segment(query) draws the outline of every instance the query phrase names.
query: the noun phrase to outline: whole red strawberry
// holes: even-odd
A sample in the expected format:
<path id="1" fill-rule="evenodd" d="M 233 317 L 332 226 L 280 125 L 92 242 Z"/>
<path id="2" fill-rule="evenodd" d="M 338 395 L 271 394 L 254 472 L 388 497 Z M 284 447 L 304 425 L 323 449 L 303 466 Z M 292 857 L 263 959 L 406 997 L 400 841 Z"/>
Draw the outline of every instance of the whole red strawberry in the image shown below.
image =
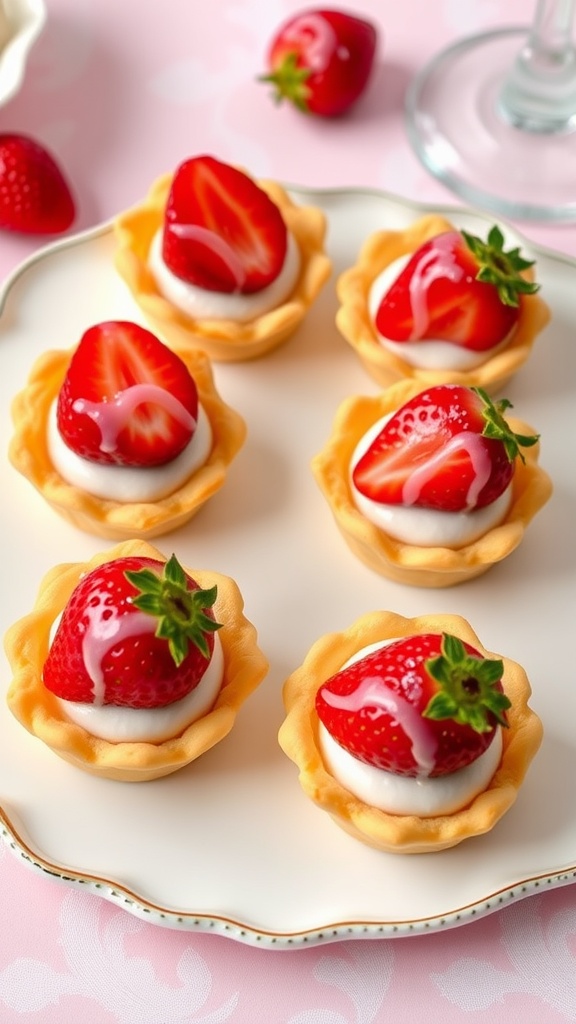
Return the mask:
<path id="1" fill-rule="evenodd" d="M 265 191 L 245 173 L 210 156 L 199 156 L 186 161 L 178 167 L 173 178 L 165 210 L 162 255 L 165 263 L 174 275 L 200 288 L 224 293 L 239 292 L 245 294 L 260 291 L 277 278 L 284 263 L 287 247 L 287 229 L 279 209 Z"/>
<path id="2" fill-rule="evenodd" d="M 468 511 L 491 504 L 504 492 L 513 477 L 516 457 L 524 458 L 519 448 L 537 444 L 538 435 L 515 435 L 502 413 L 512 405 L 506 398 L 494 403 L 482 389 L 448 384 L 432 387 L 415 396 L 392 415 L 353 468 L 352 477 L 355 488 L 368 498 L 383 504 L 398 504 L 450 512 Z"/>
<path id="3" fill-rule="evenodd" d="M 217 589 L 203 590 L 186 574 L 174 555 L 165 564 L 152 558 L 136 556 L 118 558 L 93 570 L 80 580 L 64 610 L 44 666 L 43 681 L 48 690 L 66 700 L 99 705 L 111 704 L 131 708 L 152 708 L 165 706 L 185 696 L 197 686 L 209 662 L 214 647 L 214 631 L 219 628 L 212 611 Z"/>
<path id="4" fill-rule="evenodd" d="M 41 145 L 30 137 L 14 133 L 2 133 L 0 137 L 0 228 L 27 234 L 49 234 L 62 233 L 70 227 L 75 217 L 75 205 L 68 183 L 53 156 Z"/>
<path id="5" fill-rule="evenodd" d="M 165 463 L 176 457 L 189 442 L 197 426 L 198 398 L 196 385 L 184 362 L 148 330 L 130 321 L 108 321 L 91 326 L 83 335 L 71 359 L 57 402 L 57 425 L 63 440 L 77 455 L 97 463 L 147 467 Z"/>
<path id="6" fill-rule="evenodd" d="M 507 726 L 505 714 L 511 703 L 502 690 L 503 663 L 499 660 L 484 658 L 475 648 L 452 635 L 430 633 L 399 639 L 367 655 L 339 672 L 324 683 L 317 693 L 316 708 L 320 720 L 334 739 L 351 755 L 370 765 L 403 776 L 442 776 L 458 770 L 475 761 L 490 745 L 498 725 Z"/>
<path id="7" fill-rule="evenodd" d="M 274 85 L 276 102 L 287 99 L 301 111 L 324 117 L 341 115 L 357 101 L 366 88 L 373 68 L 378 36 L 376 28 L 372 23 L 341 10 L 323 9 L 310 9 L 298 13 L 279 28 L 270 45 L 268 56 L 269 73 L 260 79 Z"/>
<path id="8" fill-rule="evenodd" d="M 534 294 L 540 286 L 526 278 L 524 272 L 534 264 L 522 256 L 518 248 L 505 251 L 503 234 L 497 226 L 492 226 L 486 241 L 465 231 L 445 232 L 424 243 L 413 255 L 381 300 L 375 319 L 376 328 L 383 337 L 398 342 L 422 342 L 428 340 L 444 340 L 474 351 L 484 351 L 492 348 L 507 338 L 519 319 L 523 295 Z"/>

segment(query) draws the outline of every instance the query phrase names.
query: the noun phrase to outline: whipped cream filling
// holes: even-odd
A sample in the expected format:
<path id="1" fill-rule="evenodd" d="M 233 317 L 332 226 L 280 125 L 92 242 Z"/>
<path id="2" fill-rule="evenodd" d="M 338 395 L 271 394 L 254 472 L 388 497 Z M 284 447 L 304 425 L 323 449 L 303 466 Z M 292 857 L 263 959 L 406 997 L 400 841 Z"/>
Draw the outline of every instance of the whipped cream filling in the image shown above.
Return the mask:
<path id="1" fill-rule="evenodd" d="M 110 704 L 83 703 L 68 701 L 62 698 L 56 698 L 62 712 L 67 719 L 83 728 L 92 735 L 110 742 L 143 742 L 158 743 L 181 734 L 185 728 L 209 712 L 213 706 L 220 691 L 224 675 L 224 659 L 220 638 L 215 633 L 213 654 L 201 679 L 195 688 L 183 698 L 163 707 L 149 709 L 120 707 Z"/>
<path id="2" fill-rule="evenodd" d="M 260 291 L 249 294 L 216 292 L 195 286 L 174 275 L 166 265 L 162 257 L 163 228 L 158 230 L 151 243 L 148 260 L 148 264 L 160 293 L 177 308 L 190 317 L 197 320 L 229 320 L 246 323 L 281 305 L 293 292 L 299 276 L 301 263 L 299 248 L 293 236 L 288 231 L 286 256 L 280 273 L 276 279 Z"/>
<path id="3" fill-rule="evenodd" d="M 146 468 L 97 463 L 79 456 L 68 447 L 59 433 L 57 425 L 57 399 L 50 408 L 47 426 L 47 440 L 49 456 L 54 467 L 66 482 L 98 498 L 120 502 L 144 502 L 157 501 L 178 489 L 206 462 L 212 449 L 213 437 L 210 422 L 202 406 L 198 405 L 198 420 L 196 429 L 189 443 L 176 458 L 165 464 Z"/>
<path id="4" fill-rule="evenodd" d="M 355 467 L 393 413 L 389 413 L 376 422 L 357 444 L 350 463 L 350 485 L 353 501 L 359 512 L 389 536 L 403 543 L 428 547 L 441 546 L 455 549 L 471 543 L 498 525 L 504 520 L 512 502 L 512 484 L 494 502 L 482 508 L 450 512 L 407 505 L 396 505 L 379 503 L 365 496 L 355 486 L 351 475 Z"/>
<path id="5" fill-rule="evenodd" d="M 376 331 L 381 345 L 411 366 L 422 369 L 467 371 L 482 365 L 489 358 L 506 346 L 510 338 L 510 333 L 497 345 L 485 351 L 475 351 L 467 349 L 460 345 L 440 339 L 434 340 L 398 342 L 388 338 Z M 413 254 L 409 253 L 398 258 L 388 265 L 373 281 L 368 295 L 368 308 L 374 327 L 377 312 L 383 298 L 411 258 Z"/>
<path id="6" fill-rule="evenodd" d="M 326 768 L 341 785 L 366 804 L 391 814 L 406 815 L 414 814 L 423 817 L 433 817 L 456 812 L 469 804 L 476 796 L 487 788 L 500 763 L 502 752 L 502 730 L 498 727 L 488 748 L 470 765 L 444 776 L 430 777 L 425 774 L 415 777 L 401 776 L 362 762 L 349 753 L 335 740 L 320 721 L 318 734 L 320 751 Z M 382 642 L 369 645 L 360 650 L 341 667 L 344 668 L 375 650 L 394 642 L 393 638 Z"/>

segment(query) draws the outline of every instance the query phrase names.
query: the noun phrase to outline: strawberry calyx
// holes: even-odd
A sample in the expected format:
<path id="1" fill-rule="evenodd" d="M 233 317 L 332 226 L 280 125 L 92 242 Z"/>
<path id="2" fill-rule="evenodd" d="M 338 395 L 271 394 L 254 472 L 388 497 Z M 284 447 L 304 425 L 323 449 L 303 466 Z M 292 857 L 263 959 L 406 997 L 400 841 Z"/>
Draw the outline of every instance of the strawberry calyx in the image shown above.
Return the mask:
<path id="1" fill-rule="evenodd" d="M 174 553 L 165 564 L 162 576 L 147 568 L 125 571 L 125 577 L 138 589 L 138 594 L 132 598 L 132 604 L 140 610 L 157 618 L 156 636 L 167 640 L 170 653 L 177 667 L 181 665 L 188 653 L 190 643 L 194 644 L 208 660 L 211 654 L 204 633 L 217 631 L 222 626 L 205 612 L 214 605 L 217 594 L 217 586 L 206 589 L 187 590 L 186 575 Z"/>
<path id="2" fill-rule="evenodd" d="M 312 92 L 306 83 L 312 73 L 311 69 L 299 64 L 299 55 L 295 52 L 288 52 L 270 73 L 260 76 L 258 80 L 270 84 L 274 87 L 272 98 L 278 104 L 285 100 L 292 102 L 299 110 L 305 113 L 309 113 L 309 99 Z"/>
<path id="3" fill-rule="evenodd" d="M 519 247 L 504 251 L 504 237 L 498 226 L 494 225 L 489 232 L 486 241 L 461 229 L 462 237 L 478 265 L 476 279 L 495 286 L 502 304 L 518 308 L 520 295 L 538 292 L 540 286 L 522 276 L 522 272 L 533 266 L 535 262 L 522 257 Z"/>
<path id="4" fill-rule="evenodd" d="M 479 397 L 483 403 L 481 414 L 485 422 L 482 432 L 484 437 L 500 441 L 503 445 L 507 456 L 511 464 L 518 456 L 523 463 L 526 461 L 520 447 L 531 447 L 539 442 L 539 435 L 526 435 L 516 434 L 505 419 L 502 413 L 507 409 L 512 408 L 512 403 L 507 399 L 502 399 L 495 403 L 491 399 L 485 390 L 479 387 L 471 388 Z"/>
<path id="5" fill-rule="evenodd" d="M 469 654 L 461 640 L 451 634 L 443 633 L 440 655 L 426 660 L 424 667 L 440 688 L 422 712 L 423 717 L 435 720 L 451 719 L 460 724 L 469 726 L 477 733 L 491 732 L 494 727 L 494 720 L 506 728 L 507 724 L 505 712 L 511 705 L 509 698 L 498 688 L 503 672 L 502 660 L 485 658 Z"/>

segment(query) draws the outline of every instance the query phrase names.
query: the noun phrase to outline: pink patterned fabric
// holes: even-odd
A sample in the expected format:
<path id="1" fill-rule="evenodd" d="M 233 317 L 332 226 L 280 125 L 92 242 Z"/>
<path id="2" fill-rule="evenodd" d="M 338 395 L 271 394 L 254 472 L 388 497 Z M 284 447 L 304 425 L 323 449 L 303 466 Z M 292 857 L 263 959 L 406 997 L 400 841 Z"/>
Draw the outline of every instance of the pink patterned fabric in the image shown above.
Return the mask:
<path id="1" fill-rule="evenodd" d="M 80 209 L 75 231 L 97 224 L 140 199 L 153 179 L 192 153 L 209 152 L 249 168 L 253 174 L 311 187 L 375 187 L 433 204 L 455 200 L 421 168 L 408 145 L 403 125 L 402 96 L 412 74 L 441 47 L 463 35 L 502 24 L 523 23 L 533 10 L 526 0 L 348 0 L 348 9 L 371 16 L 380 25 L 383 45 L 377 72 L 368 94 L 346 122 L 314 122 L 271 103 L 266 88 L 254 80 L 262 70 L 267 40 L 279 22 L 302 6 L 294 0 L 163 0 L 162 4 L 128 0 L 47 0 L 48 24 L 33 53 L 23 89 L 0 113 L 0 131 L 27 131 L 53 149 L 73 182 Z M 576 1021 L 576 887 L 568 886 L 513 903 L 492 916 L 447 932 L 394 940 L 347 941 L 330 946 L 277 952 L 253 948 L 216 936 L 171 931 L 138 920 L 105 901 L 32 873 L 0 843 L 0 1019 L 3 1024 L 60 1024 L 75 1021 L 91 1024 L 382 1024 L 487 1022 L 499 1024 Z M 532 240 L 576 257 L 576 227 L 520 226 Z M 38 241 L 3 234 L 0 244 L 0 280 L 40 246 Z"/>

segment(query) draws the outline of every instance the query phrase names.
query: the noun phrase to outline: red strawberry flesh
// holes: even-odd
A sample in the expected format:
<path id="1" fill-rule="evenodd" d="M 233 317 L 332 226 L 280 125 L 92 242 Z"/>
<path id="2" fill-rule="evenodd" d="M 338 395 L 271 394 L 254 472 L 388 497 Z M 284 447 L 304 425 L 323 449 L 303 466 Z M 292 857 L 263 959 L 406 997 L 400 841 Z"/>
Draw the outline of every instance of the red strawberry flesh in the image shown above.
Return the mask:
<path id="1" fill-rule="evenodd" d="M 196 385 L 184 362 L 149 331 L 130 321 L 109 321 L 92 326 L 86 331 L 73 355 L 58 398 L 57 411 L 58 430 L 66 444 L 79 456 L 98 463 L 140 467 L 150 467 L 171 461 L 186 447 L 195 432 L 198 413 L 198 397 Z"/>
<path id="2" fill-rule="evenodd" d="M 516 456 L 521 455 L 520 447 L 536 444 L 537 436 L 514 435 L 502 414 L 510 404 L 506 399 L 494 404 L 483 390 L 456 385 L 439 385 L 416 395 L 391 416 L 353 468 L 352 477 L 354 485 L 365 497 L 383 504 L 398 504 L 449 512 L 469 511 L 492 504 L 506 489 L 512 480 Z"/>
<path id="3" fill-rule="evenodd" d="M 505 251 L 503 234 L 494 226 L 486 242 L 465 232 L 451 231 L 434 237 L 422 245 L 410 258 L 381 300 L 375 319 L 376 328 L 382 336 L 396 342 L 418 342 L 441 340 L 478 352 L 490 350 L 508 338 L 519 319 L 522 296 L 538 291 L 538 285 L 528 280 L 523 272 L 532 266 L 532 261 L 526 260 L 517 249 Z"/>
<path id="4" fill-rule="evenodd" d="M 195 286 L 216 292 L 249 294 L 262 290 L 277 278 L 283 266 L 287 249 L 287 229 L 279 209 L 265 191 L 243 172 L 210 156 L 201 156 L 186 161 L 177 169 L 172 182 L 165 213 L 162 254 L 164 261 L 174 275 Z"/>

